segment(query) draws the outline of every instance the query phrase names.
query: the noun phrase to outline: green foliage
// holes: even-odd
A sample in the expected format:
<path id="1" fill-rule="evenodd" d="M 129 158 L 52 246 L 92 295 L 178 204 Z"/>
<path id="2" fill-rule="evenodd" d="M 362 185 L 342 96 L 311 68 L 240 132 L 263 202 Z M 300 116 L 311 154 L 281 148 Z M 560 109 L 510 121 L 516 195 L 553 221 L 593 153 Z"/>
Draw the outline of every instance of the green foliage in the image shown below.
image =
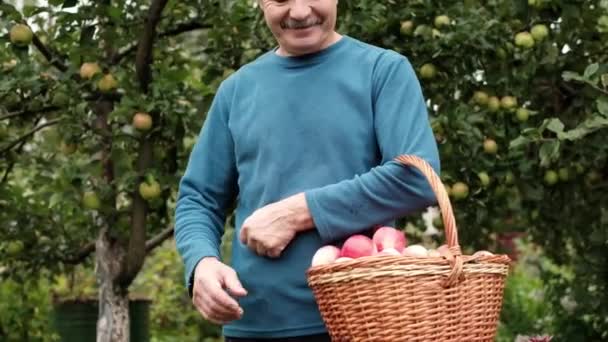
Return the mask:
<path id="1" fill-rule="evenodd" d="M 150 334 L 154 341 L 199 341 L 199 337 L 219 337 L 221 333 L 220 328 L 204 321 L 193 306 L 183 281 L 183 267 L 173 241 L 167 241 L 152 254 L 148 258 L 142 271 L 131 287 L 131 291 L 149 298 L 155 298 L 151 308 L 150 324 L 151 328 Z"/>
<path id="2" fill-rule="evenodd" d="M 24 341 L 41 342 L 48 342 L 57 341 L 57 336 L 51 332 L 49 316 L 51 308 L 50 296 L 47 290 L 49 285 L 49 281 L 43 277 L 32 277 L 24 279 L 0 279 L 0 323 L 0 340 L 10 342 Z"/>

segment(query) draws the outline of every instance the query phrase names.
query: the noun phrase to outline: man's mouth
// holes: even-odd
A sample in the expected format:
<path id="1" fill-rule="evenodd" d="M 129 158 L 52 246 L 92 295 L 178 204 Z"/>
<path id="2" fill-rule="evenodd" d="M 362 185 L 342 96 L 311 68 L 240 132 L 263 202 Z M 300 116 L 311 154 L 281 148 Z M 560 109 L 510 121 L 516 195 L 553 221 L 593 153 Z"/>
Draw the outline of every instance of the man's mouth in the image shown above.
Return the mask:
<path id="1" fill-rule="evenodd" d="M 311 19 L 303 21 L 296 21 L 288 19 L 289 20 L 283 21 L 280 25 L 282 29 L 293 29 L 297 30 L 310 28 L 311 27 L 319 25 L 322 23 L 320 19 L 314 18 Z"/>

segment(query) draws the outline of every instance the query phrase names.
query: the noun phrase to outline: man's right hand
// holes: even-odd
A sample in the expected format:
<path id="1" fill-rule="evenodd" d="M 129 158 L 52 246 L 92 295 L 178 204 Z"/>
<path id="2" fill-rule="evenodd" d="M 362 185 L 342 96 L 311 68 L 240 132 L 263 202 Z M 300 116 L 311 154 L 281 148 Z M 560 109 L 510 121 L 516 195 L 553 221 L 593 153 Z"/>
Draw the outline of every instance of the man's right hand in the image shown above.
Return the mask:
<path id="1" fill-rule="evenodd" d="M 235 299 L 230 296 L 228 292 L 234 296 L 244 296 L 248 293 L 242 286 L 234 269 L 224 264 L 214 257 L 206 257 L 201 260 L 196 267 L 194 276 L 193 293 L 193 304 L 205 319 L 216 324 L 222 325 L 234 320 L 241 318 L 243 311 Z"/>

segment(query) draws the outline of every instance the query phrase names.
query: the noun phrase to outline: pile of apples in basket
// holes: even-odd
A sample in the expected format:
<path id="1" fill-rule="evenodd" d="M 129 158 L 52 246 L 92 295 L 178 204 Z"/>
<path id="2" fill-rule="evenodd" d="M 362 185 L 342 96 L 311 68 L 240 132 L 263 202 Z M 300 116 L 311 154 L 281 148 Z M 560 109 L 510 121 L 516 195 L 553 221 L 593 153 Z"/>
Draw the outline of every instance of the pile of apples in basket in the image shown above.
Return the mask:
<path id="1" fill-rule="evenodd" d="M 367 236 L 360 234 L 353 235 L 346 239 L 341 248 L 333 245 L 327 245 L 323 246 L 317 250 L 312 259 L 311 266 L 327 265 L 333 263 L 348 261 L 364 257 L 400 256 L 413 257 L 441 257 L 439 251 L 432 249 L 428 249 L 419 244 L 409 245 L 405 234 L 401 231 L 393 227 L 384 226 L 377 229 L 371 239 Z M 476 253 L 482 256 L 492 256 L 493 254 L 487 251 L 480 251 Z"/>

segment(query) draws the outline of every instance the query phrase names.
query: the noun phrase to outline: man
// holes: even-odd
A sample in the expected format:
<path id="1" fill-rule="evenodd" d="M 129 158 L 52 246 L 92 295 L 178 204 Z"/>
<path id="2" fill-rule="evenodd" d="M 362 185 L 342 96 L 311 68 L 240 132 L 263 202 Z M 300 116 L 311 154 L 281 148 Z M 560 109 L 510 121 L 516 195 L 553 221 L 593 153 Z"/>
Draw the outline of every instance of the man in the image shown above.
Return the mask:
<path id="1" fill-rule="evenodd" d="M 222 325 L 226 341 L 330 341 L 305 275 L 314 253 L 319 247 L 368 230 L 378 224 L 390 224 L 395 219 L 435 203 L 435 197 L 426 181 L 418 171 L 392 161 L 399 154 L 413 154 L 425 159 L 439 172 L 438 152 L 429 122 L 422 92 L 414 71 L 407 59 L 397 53 L 369 45 L 335 31 L 337 0 L 259 0 L 259 5 L 279 46 L 230 76 L 219 87 L 181 182 L 176 212 L 176 245 L 186 265 L 186 280 L 194 305 L 205 319 Z M 219 248 L 227 211 L 236 198 L 235 238 L 232 249 L 232 266 L 220 262 Z"/>

